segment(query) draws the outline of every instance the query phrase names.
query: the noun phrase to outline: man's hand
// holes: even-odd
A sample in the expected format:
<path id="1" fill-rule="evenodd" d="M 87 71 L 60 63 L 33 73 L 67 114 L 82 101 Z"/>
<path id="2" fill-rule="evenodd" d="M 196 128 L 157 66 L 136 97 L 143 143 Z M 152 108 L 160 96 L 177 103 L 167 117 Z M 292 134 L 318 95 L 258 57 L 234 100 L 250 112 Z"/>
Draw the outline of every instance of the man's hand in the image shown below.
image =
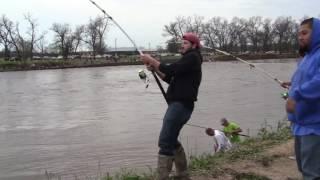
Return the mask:
<path id="1" fill-rule="evenodd" d="M 140 56 L 141 61 L 146 65 L 148 65 L 152 64 L 152 62 L 154 58 L 150 57 L 152 56 L 148 54 L 144 54 Z"/>
<path id="2" fill-rule="evenodd" d="M 281 87 L 288 89 L 291 85 L 291 82 L 283 82 L 282 84 L 281 82 Z"/>
<path id="3" fill-rule="evenodd" d="M 290 98 L 288 98 L 286 104 L 286 111 L 289 113 L 294 113 L 295 111 L 296 101 Z"/>
<path id="4" fill-rule="evenodd" d="M 146 65 L 148 70 L 157 70 L 159 68 L 160 62 L 151 56 L 152 55 L 146 54 L 144 54 L 140 56 L 141 61 Z"/>
<path id="5" fill-rule="evenodd" d="M 146 68 L 150 71 L 154 71 L 154 67 L 149 64 L 150 65 L 146 65 Z"/>
<path id="6" fill-rule="evenodd" d="M 240 133 L 236 131 L 234 131 L 230 133 L 233 135 L 238 135 Z"/>

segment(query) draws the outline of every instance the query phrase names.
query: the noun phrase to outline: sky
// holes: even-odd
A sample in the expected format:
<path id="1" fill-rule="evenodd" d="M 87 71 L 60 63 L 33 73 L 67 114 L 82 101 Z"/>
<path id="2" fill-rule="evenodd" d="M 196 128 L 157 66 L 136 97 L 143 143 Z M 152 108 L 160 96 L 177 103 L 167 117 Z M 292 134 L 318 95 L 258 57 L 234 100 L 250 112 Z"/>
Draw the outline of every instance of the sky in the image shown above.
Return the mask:
<path id="1" fill-rule="evenodd" d="M 304 16 L 320 17 L 320 0 L 94 0 L 100 6 L 111 16 L 116 20 L 135 42 L 139 46 L 149 47 L 154 48 L 158 46 L 164 46 L 168 38 L 163 36 L 164 30 L 164 26 L 174 21 L 177 16 L 203 16 L 205 21 L 213 17 L 218 16 L 226 18 L 230 20 L 234 17 L 248 18 L 252 16 L 260 16 L 274 19 L 280 16 L 291 16 L 295 19 L 299 20 Z M 50 29 L 53 23 L 67 23 L 74 27 L 77 25 L 87 24 L 90 18 L 94 18 L 103 13 L 89 2 L 89 0 L 0 0 L 0 15 L 6 15 L 10 20 L 21 23 L 21 31 L 26 31 L 24 18 L 24 14 L 30 13 L 37 21 L 39 32 L 47 31 L 47 41 L 51 41 L 52 35 Z M 132 47 L 131 43 L 121 32 L 116 26 L 111 26 L 107 33 L 107 46 L 114 47 L 116 41 L 117 47 Z"/>

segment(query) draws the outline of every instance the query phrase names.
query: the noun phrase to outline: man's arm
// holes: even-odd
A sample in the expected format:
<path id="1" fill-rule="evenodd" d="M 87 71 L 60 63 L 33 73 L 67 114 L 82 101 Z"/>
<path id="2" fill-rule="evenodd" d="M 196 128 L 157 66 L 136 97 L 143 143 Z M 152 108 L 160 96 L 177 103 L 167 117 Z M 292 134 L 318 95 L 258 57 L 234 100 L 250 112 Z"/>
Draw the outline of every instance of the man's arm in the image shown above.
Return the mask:
<path id="1" fill-rule="evenodd" d="M 293 94 L 289 97 L 293 99 L 293 100 L 298 101 L 302 99 L 309 101 L 319 100 L 320 98 L 320 69 L 319 67 L 318 71 L 311 80 L 304 83 L 297 88 L 293 90 Z"/>
<path id="2" fill-rule="evenodd" d="M 232 123 L 231 125 L 232 127 L 232 131 L 229 133 L 234 134 L 238 134 L 242 132 L 242 129 L 236 124 Z"/>
<path id="3" fill-rule="evenodd" d="M 238 127 L 238 128 L 232 131 L 232 134 L 238 134 L 242 132 L 242 129 Z"/>
<path id="4" fill-rule="evenodd" d="M 161 79 L 165 79 L 166 75 L 159 70 L 159 68 L 156 68 L 152 66 L 149 64 L 150 65 L 146 65 L 148 70 L 150 71 L 154 71 Z"/>
<path id="5" fill-rule="evenodd" d="M 180 74 L 180 75 L 183 74 L 187 73 L 193 70 L 199 66 L 197 65 L 202 63 L 201 62 L 196 54 L 190 54 L 190 55 L 182 57 L 183 59 L 174 63 L 168 65 L 166 64 L 161 64 L 159 67 L 160 70 L 167 75 L 174 76 Z"/>
<path id="6" fill-rule="evenodd" d="M 145 65 L 146 65 L 148 70 L 156 72 L 156 73 L 161 79 L 165 79 L 166 75 L 166 74 L 163 73 L 159 70 L 160 62 L 151 56 L 152 55 L 147 54 L 143 54 L 145 55 L 141 55 L 140 58 Z"/>

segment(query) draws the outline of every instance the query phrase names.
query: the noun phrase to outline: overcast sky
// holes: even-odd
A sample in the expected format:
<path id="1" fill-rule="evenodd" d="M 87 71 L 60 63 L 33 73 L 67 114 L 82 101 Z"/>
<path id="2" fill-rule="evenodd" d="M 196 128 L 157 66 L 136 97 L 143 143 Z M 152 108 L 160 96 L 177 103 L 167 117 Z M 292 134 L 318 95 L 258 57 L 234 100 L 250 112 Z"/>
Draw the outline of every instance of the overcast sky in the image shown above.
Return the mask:
<path id="1" fill-rule="evenodd" d="M 158 45 L 164 45 L 166 38 L 162 36 L 164 26 L 175 20 L 176 16 L 191 16 L 195 15 L 202 16 L 207 20 L 215 16 L 220 16 L 231 20 L 234 16 L 246 18 L 253 16 L 260 16 L 274 19 L 279 16 L 291 16 L 296 19 L 300 19 L 305 15 L 318 17 L 320 13 L 320 0 L 94 0 L 99 5 L 119 23 L 136 42 L 140 46 L 148 47 L 150 42 L 152 49 Z M 0 0 L 0 15 L 5 14 L 9 19 L 20 22 L 23 29 L 23 14 L 30 13 L 38 22 L 40 31 L 48 31 L 53 23 L 67 23 L 73 26 L 87 23 L 90 18 L 94 18 L 102 13 L 87 0 Z M 133 47 L 121 32 L 114 25 L 107 35 L 108 46 L 113 47 L 116 38 L 118 47 L 122 46 Z M 50 32 L 47 38 L 50 39 Z"/>

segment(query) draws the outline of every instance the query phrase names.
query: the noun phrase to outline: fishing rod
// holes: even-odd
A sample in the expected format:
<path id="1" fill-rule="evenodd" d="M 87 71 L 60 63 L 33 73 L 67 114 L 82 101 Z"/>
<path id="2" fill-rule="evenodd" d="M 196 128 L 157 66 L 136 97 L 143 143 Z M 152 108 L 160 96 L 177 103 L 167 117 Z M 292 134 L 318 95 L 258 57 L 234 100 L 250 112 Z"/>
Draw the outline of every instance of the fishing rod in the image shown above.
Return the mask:
<path id="1" fill-rule="evenodd" d="M 138 47 L 134 41 L 128 34 L 113 18 L 102 8 L 96 3 L 92 0 L 88 0 L 101 11 L 102 11 L 104 15 L 112 21 L 113 21 L 116 26 L 123 32 L 133 45 L 136 49 L 140 55 L 143 55 L 143 53 Z M 155 73 L 154 71 L 151 71 L 157 83 L 158 87 L 159 87 L 164 98 L 167 104 L 169 103 L 167 99 L 166 94 L 162 85 L 159 79 Z M 139 77 L 142 79 L 147 77 L 144 71 L 139 71 Z M 187 125 L 200 128 L 206 128 L 204 127 L 192 124 L 185 124 Z M 147 83 L 146 88 L 148 87 L 148 84 Z M 147 79 L 146 83 L 148 81 Z"/>
<path id="2" fill-rule="evenodd" d="M 201 126 L 189 123 L 187 125 L 200 128 L 204 129 L 208 129 L 208 127 Z M 238 135 L 246 137 L 251 137 L 249 135 L 241 134 L 236 134 Z"/>
<path id="3" fill-rule="evenodd" d="M 101 11 L 102 11 L 104 15 L 114 23 L 130 41 L 132 43 L 136 50 L 139 54 L 140 55 L 144 55 L 143 53 L 138 47 L 135 42 L 129 35 L 112 17 L 102 8 L 96 3 L 92 0 L 88 0 Z M 158 77 L 157 76 L 153 70 L 152 73 L 156 81 L 158 86 L 160 89 L 162 94 L 166 101 L 167 102 L 168 102 L 166 96 L 165 92 Z M 146 87 L 148 86 L 147 84 Z"/>
<path id="4" fill-rule="evenodd" d="M 98 8 L 107 18 L 114 22 L 114 23 L 125 35 L 130 41 L 136 49 L 136 50 L 140 55 L 144 55 L 143 53 L 138 47 L 135 42 L 123 28 L 102 8 L 96 3 L 92 0 L 89 0 L 92 4 Z M 157 83 L 158 87 L 159 87 L 164 98 L 167 104 L 169 103 L 167 99 L 166 94 L 162 85 L 159 79 L 155 73 L 154 71 L 151 71 Z M 204 127 L 192 124 L 187 123 L 186 125 L 187 125 L 200 128 L 205 128 L 206 130 L 206 127 Z M 147 77 L 146 74 L 142 74 L 145 73 L 140 71 L 139 74 L 140 78 L 143 77 Z M 146 88 L 148 85 L 147 83 Z"/>
<path id="5" fill-rule="evenodd" d="M 279 80 L 278 78 L 264 70 L 264 69 L 258 67 L 251 63 L 249 63 L 249 62 L 242 59 L 229 53 L 215 48 L 211 48 L 206 46 L 203 47 L 213 50 L 214 50 L 228 56 L 230 56 L 234 58 L 239 61 L 248 65 L 252 68 L 254 68 L 260 72 L 261 72 L 268 77 L 275 81 L 281 85 L 283 84 L 283 81 Z"/>

